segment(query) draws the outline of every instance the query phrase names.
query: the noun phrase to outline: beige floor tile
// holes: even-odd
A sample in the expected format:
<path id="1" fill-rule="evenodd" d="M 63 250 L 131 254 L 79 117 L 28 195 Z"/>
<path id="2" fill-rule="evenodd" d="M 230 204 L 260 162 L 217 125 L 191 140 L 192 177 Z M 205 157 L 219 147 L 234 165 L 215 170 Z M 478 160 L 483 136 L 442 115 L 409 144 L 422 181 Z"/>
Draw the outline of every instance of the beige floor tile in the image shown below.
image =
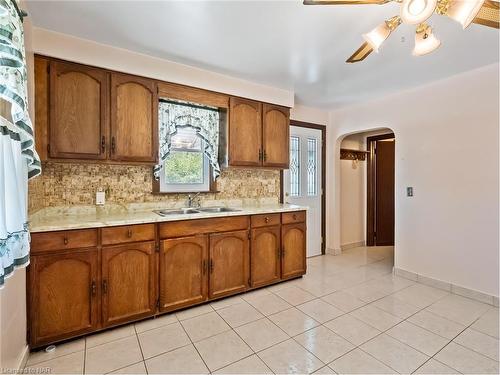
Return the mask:
<path id="1" fill-rule="evenodd" d="M 141 362 L 134 364 L 118 370 L 113 371 L 111 374 L 147 374 L 146 367 L 144 361 L 141 361 Z"/>
<path id="2" fill-rule="evenodd" d="M 247 300 L 250 304 L 263 314 L 267 316 L 268 315 L 274 314 L 281 311 L 291 308 L 292 306 L 284 300 L 274 294 L 270 294 L 266 295 L 262 295 Z"/>
<path id="3" fill-rule="evenodd" d="M 146 361 L 146 366 L 149 374 L 208 374 L 209 371 L 202 359 L 193 345 L 189 345 L 175 350 L 150 359 Z"/>
<path id="4" fill-rule="evenodd" d="M 499 360 L 499 340 L 493 337 L 471 329 L 467 329 L 458 336 L 453 341 L 467 348 L 477 352 L 494 360 L 497 361 Z"/>
<path id="5" fill-rule="evenodd" d="M 85 361 L 85 372 L 88 374 L 94 374 L 110 372 L 114 370 L 119 369 L 143 360 L 137 337 L 134 335 L 94 347 L 87 349 Z"/>
<path id="6" fill-rule="evenodd" d="M 144 332 L 138 335 L 144 359 L 147 359 L 183 346 L 190 344 L 190 340 L 179 322 L 177 322 L 166 326 Z"/>
<path id="7" fill-rule="evenodd" d="M 337 317 L 344 314 L 344 312 L 333 306 L 319 299 L 316 299 L 297 306 L 297 308 L 314 319 L 320 323 L 324 323 Z"/>
<path id="8" fill-rule="evenodd" d="M 249 346 L 233 331 L 228 331 L 201 341 L 196 343 L 195 346 L 209 369 L 213 372 L 248 356 L 253 353 Z"/>
<path id="9" fill-rule="evenodd" d="M 449 343 L 449 340 L 435 334 L 408 322 L 404 321 L 392 328 L 386 332 L 388 335 L 429 356 L 433 356 L 440 350 Z"/>
<path id="10" fill-rule="evenodd" d="M 295 341 L 312 353 L 318 358 L 325 363 L 328 363 L 343 355 L 355 347 L 350 343 L 324 326 L 319 326 L 294 337 Z"/>
<path id="11" fill-rule="evenodd" d="M 117 340 L 123 338 L 137 334 L 136 333 L 133 324 L 129 324 L 124 326 L 112 329 L 91 335 L 86 337 L 86 348 L 88 349 L 99 345 Z"/>
<path id="12" fill-rule="evenodd" d="M 412 315 L 421 310 L 420 308 L 407 303 L 400 300 L 392 296 L 388 296 L 372 303 L 374 306 L 400 318 L 405 319 Z"/>
<path id="13" fill-rule="evenodd" d="M 193 342 L 199 341 L 206 338 L 210 337 L 228 330 L 230 330 L 230 327 L 214 310 L 213 312 L 206 314 L 198 316 L 185 320 L 180 322 Z"/>
<path id="14" fill-rule="evenodd" d="M 176 316 L 180 321 L 203 315 L 214 311 L 214 309 L 209 305 L 211 304 L 204 304 L 202 305 L 201 305 L 190 308 L 180 311 L 176 313 Z"/>
<path id="15" fill-rule="evenodd" d="M 246 324 L 235 329 L 238 335 L 256 352 L 267 348 L 278 343 L 289 339 L 289 336 L 268 319 L 264 318 L 257 321 Z"/>
<path id="16" fill-rule="evenodd" d="M 315 371 L 313 374 L 325 374 L 332 375 L 337 373 L 334 370 L 327 366 L 325 366 Z"/>
<path id="17" fill-rule="evenodd" d="M 325 323 L 325 326 L 355 345 L 358 346 L 371 339 L 382 332 L 360 320 L 359 320 L 348 314 L 337 318 L 329 322 Z"/>
<path id="18" fill-rule="evenodd" d="M 313 319 L 295 308 L 289 309 L 270 316 L 268 318 L 277 325 L 290 336 L 294 336 L 319 325 L 320 324 Z"/>
<path id="19" fill-rule="evenodd" d="M 356 318 L 361 320 L 379 330 L 384 331 L 394 326 L 403 320 L 395 316 L 384 311 L 379 309 L 372 305 L 368 305 L 355 310 L 349 314 Z"/>
<path id="20" fill-rule="evenodd" d="M 397 372 L 383 363 L 358 348 L 356 348 L 348 353 L 329 364 L 328 366 L 340 374 L 392 374 Z"/>
<path id="21" fill-rule="evenodd" d="M 440 289 L 435 288 L 421 284 L 415 284 L 397 292 L 393 296 L 399 299 L 404 302 L 409 303 L 418 307 L 424 308 L 449 295 L 450 293 Z"/>
<path id="22" fill-rule="evenodd" d="M 316 298 L 315 296 L 308 292 L 297 287 L 294 286 L 289 288 L 279 290 L 274 293 L 292 305 L 298 305 L 307 302 Z"/>
<path id="23" fill-rule="evenodd" d="M 499 339 L 499 319 L 500 321 L 499 312 L 499 308 L 492 308 L 489 310 L 475 322 L 472 324 L 471 328 L 477 331 L 491 336 Z"/>
<path id="24" fill-rule="evenodd" d="M 171 313 L 173 314 L 168 314 L 149 319 L 139 322 L 135 323 L 135 328 L 137 333 L 140 333 L 149 330 L 157 328 L 170 324 L 177 322 L 178 320 L 175 314 Z"/>
<path id="25" fill-rule="evenodd" d="M 440 300 L 426 309 L 428 311 L 446 318 L 461 324 L 468 325 L 474 322 L 478 318 L 491 308 L 492 306 L 482 303 L 463 297 L 456 295 L 450 295 Z"/>
<path id="26" fill-rule="evenodd" d="M 256 289 L 249 292 L 247 292 L 241 296 L 244 300 L 248 302 L 252 299 L 262 296 L 271 294 L 272 293 L 269 289 L 269 288 L 273 288 L 275 286 L 270 286 L 272 287 Z M 284 283 L 277 284 L 277 285 L 282 287 L 283 288 L 291 286 L 289 283 L 291 282 L 286 282 Z"/>
<path id="27" fill-rule="evenodd" d="M 324 363 L 293 340 L 291 339 L 267 349 L 259 353 L 259 356 L 272 371 L 278 374 L 288 374 L 292 373 L 303 374 L 308 374 L 313 372 L 324 366 Z"/>
<path id="28" fill-rule="evenodd" d="M 233 296 L 231 297 L 227 297 L 216 301 L 211 303 L 211 307 L 215 310 L 217 310 L 231 306 L 244 302 L 243 298 L 239 296 Z"/>
<path id="29" fill-rule="evenodd" d="M 275 293 L 280 290 L 286 289 L 294 286 L 294 283 L 297 281 L 295 280 L 288 280 L 290 281 L 281 282 L 273 285 L 266 288 L 264 289 L 270 292 Z"/>
<path id="30" fill-rule="evenodd" d="M 345 312 L 349 312 L 360 307 L 364 306 L 366 303 L 350 294 L 342 291 L 339 291 L 320 298 L 324 301 Z"/>
<path id="31" fill-rule="evenodd" d="M 414 371 L 427 361 L 429 357 L 414 349 L 396 340 L 385 334 L 382 334 L 362 345 L 360 348 L 377 359 L 400 373 L 410 373 Z"/>
<path id="32" fill-rule="evenodd" d="M 73 353 L 67 354 L 44 362 L 33 364 L 25 368 L 26 373 L 65 374 L 82 374 L 84 369 L 84 351 L 80 351 Z"/>
<path id="33" fill-rule="evenodd" d="M 265 317 L 261 313 L 249 304 L 245 302 L 245 303 L 238 304 L 225 308 L 218 310 L 217 312 L 230 326 L 234 328 Z"/>
<path id="34" fill-rule="evenodd" d="M 30 353 L 27 361 L 25 366 L 30 366 L 34 364 L 46 361 L 65 355 L 85 350 L 85 338 L 73 340 L 62 344 L 57 344 L 55 350 L 51 352 L 45 352 L 45 350 L 41 350 L 34 352 Z"/>
<path id="35" fill-rule="evenodd" d="M 465 326 L 449 320 L 442 317 L 423 310 L 412 316 L 407 320 L 416 325 L 450 340 L 452 339 L 465 329 Z"/>
<path id="36" fill-rule="evenodd" d="M 215 372 L 215 374 L 274 374 L 256 354 L 251 356 L 243 359 L 221 369 Z"/>
<path id="37" fill-rule="evenodd" d="M 498 362 L 452 342 L 448 345 L 435 356 L 435 359 L 454 369 L 455 369 L 462 373 L 471 374 L 483 374 L 488 373 L 495 374 L 499 374 L 499 364 Z"/>
<path id="38" fill-rule="evenodd" d="M 459 374 L 459 372 L 434 359 L 432 357 L 429 361 L 422 365 L 415 373 L 416 374 L 423 374 L 427 375 L 434 374 Z"/>
<path id="39" fill-rule="evenodd" d="M 368 303 L 387 296 L 390 292 L 383 290 L 376 284 L 371 281 L 369 281 L 347 289 L 344 291 L 350 294 L 363 301 Z"/>
<path id="40" fill-rule="evenodd" d="M 335 281 L 335 277 L 326 275 L 317 280 L 306 281 L 301 283 L 298 283 L 295 285 L 317 297 L 321 297 L 332 293 L 338 290 Z"/>

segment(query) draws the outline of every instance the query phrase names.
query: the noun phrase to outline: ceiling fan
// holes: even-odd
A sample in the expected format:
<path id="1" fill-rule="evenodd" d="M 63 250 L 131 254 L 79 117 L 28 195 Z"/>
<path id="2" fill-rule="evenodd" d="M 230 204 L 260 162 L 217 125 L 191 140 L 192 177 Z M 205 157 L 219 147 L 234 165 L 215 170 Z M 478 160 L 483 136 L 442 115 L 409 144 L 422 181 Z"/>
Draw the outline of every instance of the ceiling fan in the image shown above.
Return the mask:
<path id="1" fill-rule="evenodd" d="M 441 43 L 434 35 L 432 29 L 426 22 L 434 13 L 447 16 L 460 23 L 464 30 L 472 23 L 495 28 L 500 28 L 499 2 L 491 0 L 303 0 L 304 5 L 382 5 L 393 1 L 401 4 L 400 14 L 386 20 L 373 30 L 363 36 L 365 41 L 353 55 L 347 59 L 346 63 L 354 63 L 362 61 L 373 51 L 377 52 L 383 43 L 397 27 L 403 23 L 416 26 L 414 55 L 419 56 L 427 54 L 438 48 Z"/>

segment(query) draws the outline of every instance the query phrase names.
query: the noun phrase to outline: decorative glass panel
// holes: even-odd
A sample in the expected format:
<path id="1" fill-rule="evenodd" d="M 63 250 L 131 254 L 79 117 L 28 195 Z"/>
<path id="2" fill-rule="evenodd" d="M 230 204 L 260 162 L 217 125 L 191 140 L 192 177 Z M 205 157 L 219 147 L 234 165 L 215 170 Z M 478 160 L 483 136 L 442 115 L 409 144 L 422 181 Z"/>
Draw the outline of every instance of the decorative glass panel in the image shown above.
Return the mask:
<path id="1" fill-rule="evenodd" d="M 292 136 L 290 138 L 290 196 L 296 197 L 300 195 L 300 142 L 298 137 Z"/>
<path id="2" fill-rule="evenodd" d="M 317 139 L 307 139 L 307 159 L 308 157 L 307 164 L 307 196 L 313 196 L 317 195 Z"/>

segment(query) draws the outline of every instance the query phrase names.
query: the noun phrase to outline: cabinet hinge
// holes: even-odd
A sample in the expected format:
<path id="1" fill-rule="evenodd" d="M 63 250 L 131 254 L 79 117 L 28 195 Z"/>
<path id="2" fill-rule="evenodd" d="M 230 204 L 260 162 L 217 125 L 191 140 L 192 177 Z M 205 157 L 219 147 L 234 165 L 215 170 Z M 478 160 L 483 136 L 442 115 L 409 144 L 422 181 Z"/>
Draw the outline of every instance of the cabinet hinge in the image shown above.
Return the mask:
<path id="1" fill-rule="evenodd" d="M 249 276 L 248 281 L 248 286 L 251 287 L 251 279 Z"/>
<path id="2" fill-rule="evenodd" d="M 159 311 L 160 307 L 160 299 L 158 296 L 156 303 L 156 307 Z"/>
<path id="3" fill-rule="evenodd" d="M 159 244 L 156 244 L 155 247 L 155 252 L 159 253 L 160 252 L 160 248 Z"/>
<path id="4" fill-rule="evenodd" d="M 252 232 L 248 231 L 248 238 L 250 241 L 251 237 L 251 233 Z"/>
<path id="5" fill-rule="evenodd" d="M 47 152 L 50 153 L 50 144 L 47 144 Z"/>

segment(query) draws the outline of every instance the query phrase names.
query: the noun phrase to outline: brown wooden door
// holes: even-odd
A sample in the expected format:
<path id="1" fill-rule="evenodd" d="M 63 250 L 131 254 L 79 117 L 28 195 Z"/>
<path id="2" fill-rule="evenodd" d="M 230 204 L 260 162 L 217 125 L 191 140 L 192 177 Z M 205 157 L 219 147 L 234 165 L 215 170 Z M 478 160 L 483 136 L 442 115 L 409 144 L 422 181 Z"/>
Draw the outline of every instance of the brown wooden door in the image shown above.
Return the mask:
<path id="1" fill-rule="evenodd" d="M 205 235 L 165 240 L 161 241 L 160 266 L 160 311 L 169 311 L 206 301 L 208 294 L 208 236 Z"/>
<path id="2" fill-rule="evenodd" d="M 395 142 L 393 138 L 392 140 L 380 140 L 376 142 L 375 171 L 375 244 L 379 246 L 385 246 L 394 245 L 394 232 L 395 220 L 394 216 L 395 204 Z"/>
<path id="3" fill-rule="evenodd" d="M 249 230 L 230 232 L 210 235 L 210 240 L 209 259 L 210 264 L 209 289 L 209 298 L 216 298 L 241 292 L 246 290 L 249 285 Z"/>
<path id="4" fill-rule="evenodd" d="M 30 342 L 33 347 L 89 332 L 97 328 L 98 320 L 98 257 L 97 248 L 81 251 L 73 250 L 60 254 L 42 255 L 32 257 L 29 271 L 30 279 L 29 287 L 30 293 Z"/>
<path id="5" fill-rule="evenodd" d="M 158 99 L 156 81 L 124 74 L 112 73 L 111 79 L 111 159 L 118 161 L 148 162 L 155 163 L 158 158 Z"/>
<path id="6" fill-rule="evenodd" d="M 263 165 L 271 167 L 288 168 L 289 164 L 289 108 L 267 104 L 263 104 L 263 118 L 262 122 L 263 126 Z"/>
<path id="7" fill-rule="evenodd" d="M 282 255 L 281 259 L 282 269 L 282 278 L 284 279 L 299 276 L 306 273 L 306 227 L 305 223 L 300 223 L 296 224 L 288 224 L 282 226 Z"/>
<path id="8" fill-rule="evenodd" d="M 49 157 L 54 158 L 85 159 L 105 159 L 106 155 L 108 124 L 108 102 L 109 74 L 105 71 L 76 64 L 50 61 L 50 84 Z"/>
<path id="9" fill-rule="evenodd" d="M 155 242 L 151 241 L 116 246 L 102 247 L 102 279 L 101 283 L 102 293 L 102 307 L 103 325 L 108 326 L 138 318 L 152 315 L 156 312 L 157 289 L 157 266 L 155 250 Z"/>
<path id="10" fill-rule="evenodd" d="M 236 166 L 258 166 L 262 165 L 262 120 L 261 116 L 262 110 L 262 103 L 240 98 L 230 97 L 230 104 L 229 141 L 229 164 Z"/>
<path id="11" fill-rule="evenodd" d="M 251 282 L 251 287 L 257 287 L 272 283 L 280 279 L 281 272 L 280 257 L 280 244 L 281 240 L 280 231 L 280 225 L 276 226 L 266 227 L 252 229 L 250 262 Z"/>

